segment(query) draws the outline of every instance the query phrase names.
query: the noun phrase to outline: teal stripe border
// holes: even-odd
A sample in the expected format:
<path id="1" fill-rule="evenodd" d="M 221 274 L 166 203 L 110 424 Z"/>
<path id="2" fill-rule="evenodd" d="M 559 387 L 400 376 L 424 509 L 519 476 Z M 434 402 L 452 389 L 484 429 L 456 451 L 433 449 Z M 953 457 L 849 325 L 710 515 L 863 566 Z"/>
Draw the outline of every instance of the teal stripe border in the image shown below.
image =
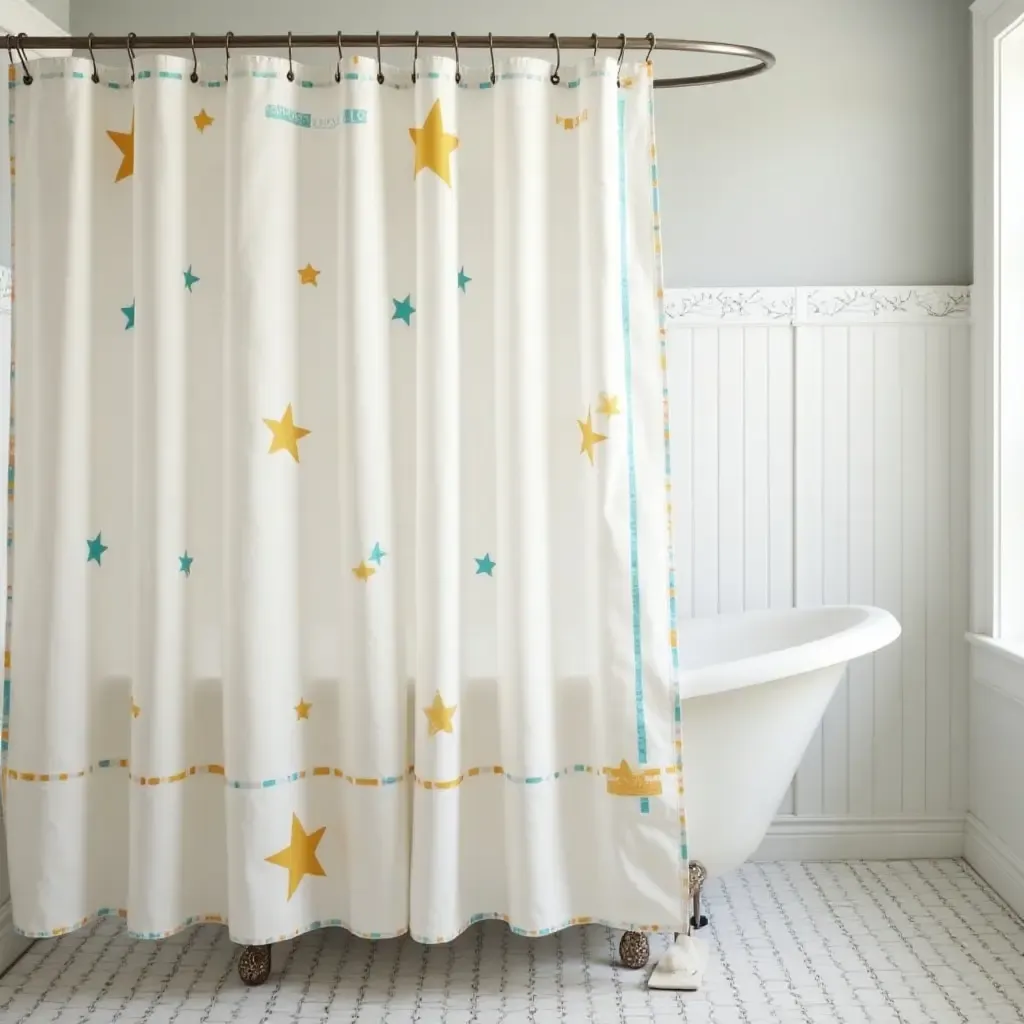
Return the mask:
<path id="1" fill-rule="evenodd" d="M 630 317 L 627 194 L 627 172 L 625 134 L 625 97 L 620 95 L 618 99 L 619 228 L 620 240 L 620 269 L 627 435 L 628 501 L 630 544 L 630 568 L 634 669 L 634 690 L 637 738 L 638 765 L 646 765 L 648 754 L 643 672 L 638 544 L 637 495 L 632 388 L 633 384 Z M 641 813 L 646 814 L 650 812 L 649 798 L 643 797 L 640 802 Z"/>

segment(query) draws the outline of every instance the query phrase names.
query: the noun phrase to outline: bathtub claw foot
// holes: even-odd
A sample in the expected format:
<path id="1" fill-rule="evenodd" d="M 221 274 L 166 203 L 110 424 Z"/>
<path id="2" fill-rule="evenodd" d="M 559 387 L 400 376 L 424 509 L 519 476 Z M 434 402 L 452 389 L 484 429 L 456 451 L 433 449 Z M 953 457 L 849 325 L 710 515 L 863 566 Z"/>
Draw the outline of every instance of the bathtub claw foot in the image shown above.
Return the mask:
<path id="1" fill-rule="evenodd" d="M 248 945 L 242 949 L 238 962 L 238 973 L 241 981 L 248 986 L 258 986 L 264 984 L 269 976 L 271 968 L 271 947 L 267 945 Z"/>
<path id="2" fill-rule="evenodd" d="M 708 923 L 707 917 L 701 913 L 701 900 L 702 890 L 707 878 L 707 871 L 699 861 L 690 861 L 689 866 L 689 888 L 692 904 L 692 915 L 690 919 L 691 929 L 699 929 L 705 927 Z"/>
<path id="3" fill-rule="evenodd" d="M 645 934 L 639 932 L 627 931 L 622 937 L 619 948 L 619 955 L 622 965 L 630 969 L 639 969 L 645 967 L 649 959 L 650 951 L 649 943 Z"/>

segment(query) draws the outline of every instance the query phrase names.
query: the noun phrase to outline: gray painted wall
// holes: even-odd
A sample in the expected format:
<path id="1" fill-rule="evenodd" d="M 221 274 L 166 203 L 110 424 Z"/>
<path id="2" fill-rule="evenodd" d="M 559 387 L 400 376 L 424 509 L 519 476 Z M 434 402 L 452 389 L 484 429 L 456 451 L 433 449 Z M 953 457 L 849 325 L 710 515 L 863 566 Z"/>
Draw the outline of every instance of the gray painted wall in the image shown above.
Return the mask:
<path id="1" fill-rule="evenodd" d="M 658 93 L 657 112 L 665 238 L 666 284 L 672 286 L 861 284 L 962 284 L 971 282 L 970 223 L 970 19 L 967 0 L 636 0 L 628 12 L 618 0 L 590 0 L 584 5 L 553 4 L 548 0 L 518 0 L 514 3 L 403 0 L 340 7 L 334 0 L 313 0 L 287 5 L 271 0 L 73 0 L 71 29 L 77 34 L 269 32 L 302 31 L 507 33 L 532 34 L 647 33 L 750 42 L 775 51 L 779 65 L 765 77 L 727 86 Z M 698 66 L 693 58 L 667 56 L 656 64 L 662 73 Z M 487 56 L 476 51 L 464 59 L 484 63 Z M 409 52 L 389 54 L 394 61 L 409 61 Z M 307 60 L 329 60 L 327 53 L 306 55 Z"/>

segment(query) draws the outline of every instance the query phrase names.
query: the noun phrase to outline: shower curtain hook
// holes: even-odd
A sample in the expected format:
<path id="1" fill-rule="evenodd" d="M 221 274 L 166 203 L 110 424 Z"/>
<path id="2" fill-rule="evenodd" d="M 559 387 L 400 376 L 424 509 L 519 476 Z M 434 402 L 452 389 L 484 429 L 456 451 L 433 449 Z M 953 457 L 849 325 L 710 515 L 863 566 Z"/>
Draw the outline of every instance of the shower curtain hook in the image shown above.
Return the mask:
<path id="1" fill-rule="evenodd" d="M 377 84 L 384 85 L 385 77 L 382 70 L 381 49 L 381 35 L 378 30 L 376 33 L 376 47 L 378 71 L 377 76 Z"/>
<path id="2" fill-rule="evenodd" d="M 27 37 L 27 33 L 19 33 L 17 39 L 17 49 L 23 72 L 23 83 L 26 85 L 31 85 L 34 79 L 27 67 L 27 57 L 22 40 Z"/>
<path id="3" fill-rule="evenodd" d="M 556 50 L 556 66 L 550 77 L 551 84 L 557 85 L 560 81 L 559 71 L 561 54 L 560 53 L 560 43 L 556 34 L 552 32 L 549 36 Z"/>
<path id="4" fill-rule="evenodd" d="M 598 53 L 598 35 L 595 31 L 592 35 L 593 54 L 592 55 L 595 60 Z"/>
<path id="5" fill-rule="evenodd" d="M 292 33 L 289 31 L 287 35 L 288 55 L 289 69 L 286 77 L 289 82 L 294 82 L 295 78 L 293 67 L 292 42 Z"/>
<path id="6" fill-rule="evenodd" d="M 136 76 L 134 60 L 134 52 L 132 46 L 132 41 L 137 35 L 133 32 L 129 32 L 126 42 L 126 46 L 131 72 L 130 79 L 133 84 L 136 80 Z"/>
<path id="7" fill-rule="evenodd" d="M 493 86 L 496 82 L 496 73 L 492 33 L 488 33 L 488 42 L 491 64 L 491 68 L 490 81 Z"/>
<path id="8" fill-rule="evenodd" d="M 457 34 L 453 31 L 451 34 L 454 48 L 456 66 L 455 81 L 457 85 L 461 82 L 461 68 L 459 55 L 458 40 Z"/>
<path id="9" fill-rule="evenodd" d="M 621 88 L 621 72 L 626 46 L 626 35 L 623 33 L 619 35 L 620 49 L 617 65 L 617 74 L 616 81 L 617 87 Z"/>
<path id="10" fill-rule="evenodd" d="M 197 83 L 199 79 L 198 72 L 198 60 L 195 43 L 195 37 L 194 33 L 190 33 L 190 38 L 191 50 L 193 58 L 193 68 L 190 76 L 190 80 L 193 84 Z"/>
<path id="11" fill-rule="evenodd" d="M 93 33 L 89 33 L 88 38 L 88 47 L 93 69 L 91 79 L 96 85 L 101 81 L 98 73 L 93 46 L 94 37 Z"/>
<path id="12" fill-rule="evenodd" d="M 649 43 L 649 49 L 645 59 L 645 62 L 649 64 L 653 53 L 656 47 L 656 38 L 653 32 L 647 35 L 647 39 Z"/>
<path id="13" fill-rule="evenodd" d="M 230 49 L 230 42 L 234 35 L 233 31 L 228 31 L 225 36 L 225 74 L 224 79 L 226 83 L 229 79 Z"/>
<path id="14" fill-rule="evenodd" d="M 342 33 L 340 30 L 337 34 L 338 59 L 335 77 L 336 82 L 340 83 L 342 79 L 341 66 L 343 60 L 342 41 Z"/>
<path id="15" fill-rule="evenodd" d="M 417 81 L 417 65 L 418 61 L 419 39 L 420 34 L 417 30 L 414 37 L 414 45 L 413 64 L 411 78 L 414 85 Z"/>

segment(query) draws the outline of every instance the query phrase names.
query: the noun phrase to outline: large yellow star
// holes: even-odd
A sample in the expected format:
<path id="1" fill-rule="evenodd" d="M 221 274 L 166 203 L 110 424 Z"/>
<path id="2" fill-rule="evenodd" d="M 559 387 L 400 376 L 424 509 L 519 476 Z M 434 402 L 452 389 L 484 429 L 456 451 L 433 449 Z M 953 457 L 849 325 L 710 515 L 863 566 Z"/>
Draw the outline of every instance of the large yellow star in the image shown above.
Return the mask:
<path id="1" fill-rule="evenodd" d="M 423 710 L 428 720 L 429 735 L 433 736 L 440 732 L 453 733 L 453 718 L 458 706 L 446 707 L 438 691 L 431 705 Z"/>
<path id="2" fill-rule="evenodd" d="M 318 287 L 317 278 L 321 271 L 316 269 L 309 262 L 305 267 L 299 268 L 298 272 L 300 276 L 300 284 L 311 284 Z"/>
<path id="3" fill-rule="evenodd" d="M 297 816 L 293 812 L 290 845 L 272 855 L 265 858 L 267 862 L 286 868 L 288 872 L 288 901 L 293 896 L 305 874 L 325 877 L 326 873 L 316 856 L 316 850 L 325 832 L 325 827 L 321 827 L 314 832 L 307 834 Z"/>
<path id="4" fill-rule="evenodd" d="M 205 129 L 213 124 L 215 119 L 209 115 L 208 115 L 204 107 L 193 119 L 199 132 L 203 133 Z"/>
<path id="5" fill-rule="evenodd" d="M 596 444 L 607 440 L 607 436 L 594 431 L 592 424 L 591 412 L 589 408 L 586 421 L 577 420 L 581 433 L 581 444 L 580 453 L 586 453 L 592 466 L 594 463 L 594 448 Z"/>
<path id="6" fill-rule="evenodd" d="M 115 183 L 120 181 L 132 175 L 134 170 L 134 112 L 133 112 L 130 132 L 127 133 L 109 130 L 107 132 L 108 137 L 115 143 L 122 155 L 121 163 L 115 178 Z"/>
<path id="7" fill-rule="evenodd" d="M 298 440 L 308 435 L 311 430 L 294 425 L 292 407 L 289 403 L 281 419 L 277 420 L 264 418 L 263 422 L 272 432 L 273 436 L 268 454 L 272 454 L 280 450 L 288 451 L 296 462 L 299 462 Z"/>
<path id="8" fill-rule="evenodd" d="M 368 581 L 370 577 L 376 573 L 376 569 L 374 567 L 367 565 L 365 561 L 364 561 L 352 569 L 353 574 L 362 581 L 364 582 Z"/>
<path id="9" fill-rule="evenodd" d="M 409 132 L 415 146 L 415 161 L 414 178 L 422 169 L 431 169 L 450 187 L 452 186 L 450 156 L 460 143 L 456 135 L 444 133 L 440 100 L 436 100 L 432 106 L 422 128 L 410 128 Z"/>
<path id="10" fill-rule="evenodd" d="M 299 704 L 294 707 L 297 715 L 297 720 L 308 719 L 309 717 L 309 712 L 312 706 L 311 702 L 306 702 L 301 697 Z"/>

